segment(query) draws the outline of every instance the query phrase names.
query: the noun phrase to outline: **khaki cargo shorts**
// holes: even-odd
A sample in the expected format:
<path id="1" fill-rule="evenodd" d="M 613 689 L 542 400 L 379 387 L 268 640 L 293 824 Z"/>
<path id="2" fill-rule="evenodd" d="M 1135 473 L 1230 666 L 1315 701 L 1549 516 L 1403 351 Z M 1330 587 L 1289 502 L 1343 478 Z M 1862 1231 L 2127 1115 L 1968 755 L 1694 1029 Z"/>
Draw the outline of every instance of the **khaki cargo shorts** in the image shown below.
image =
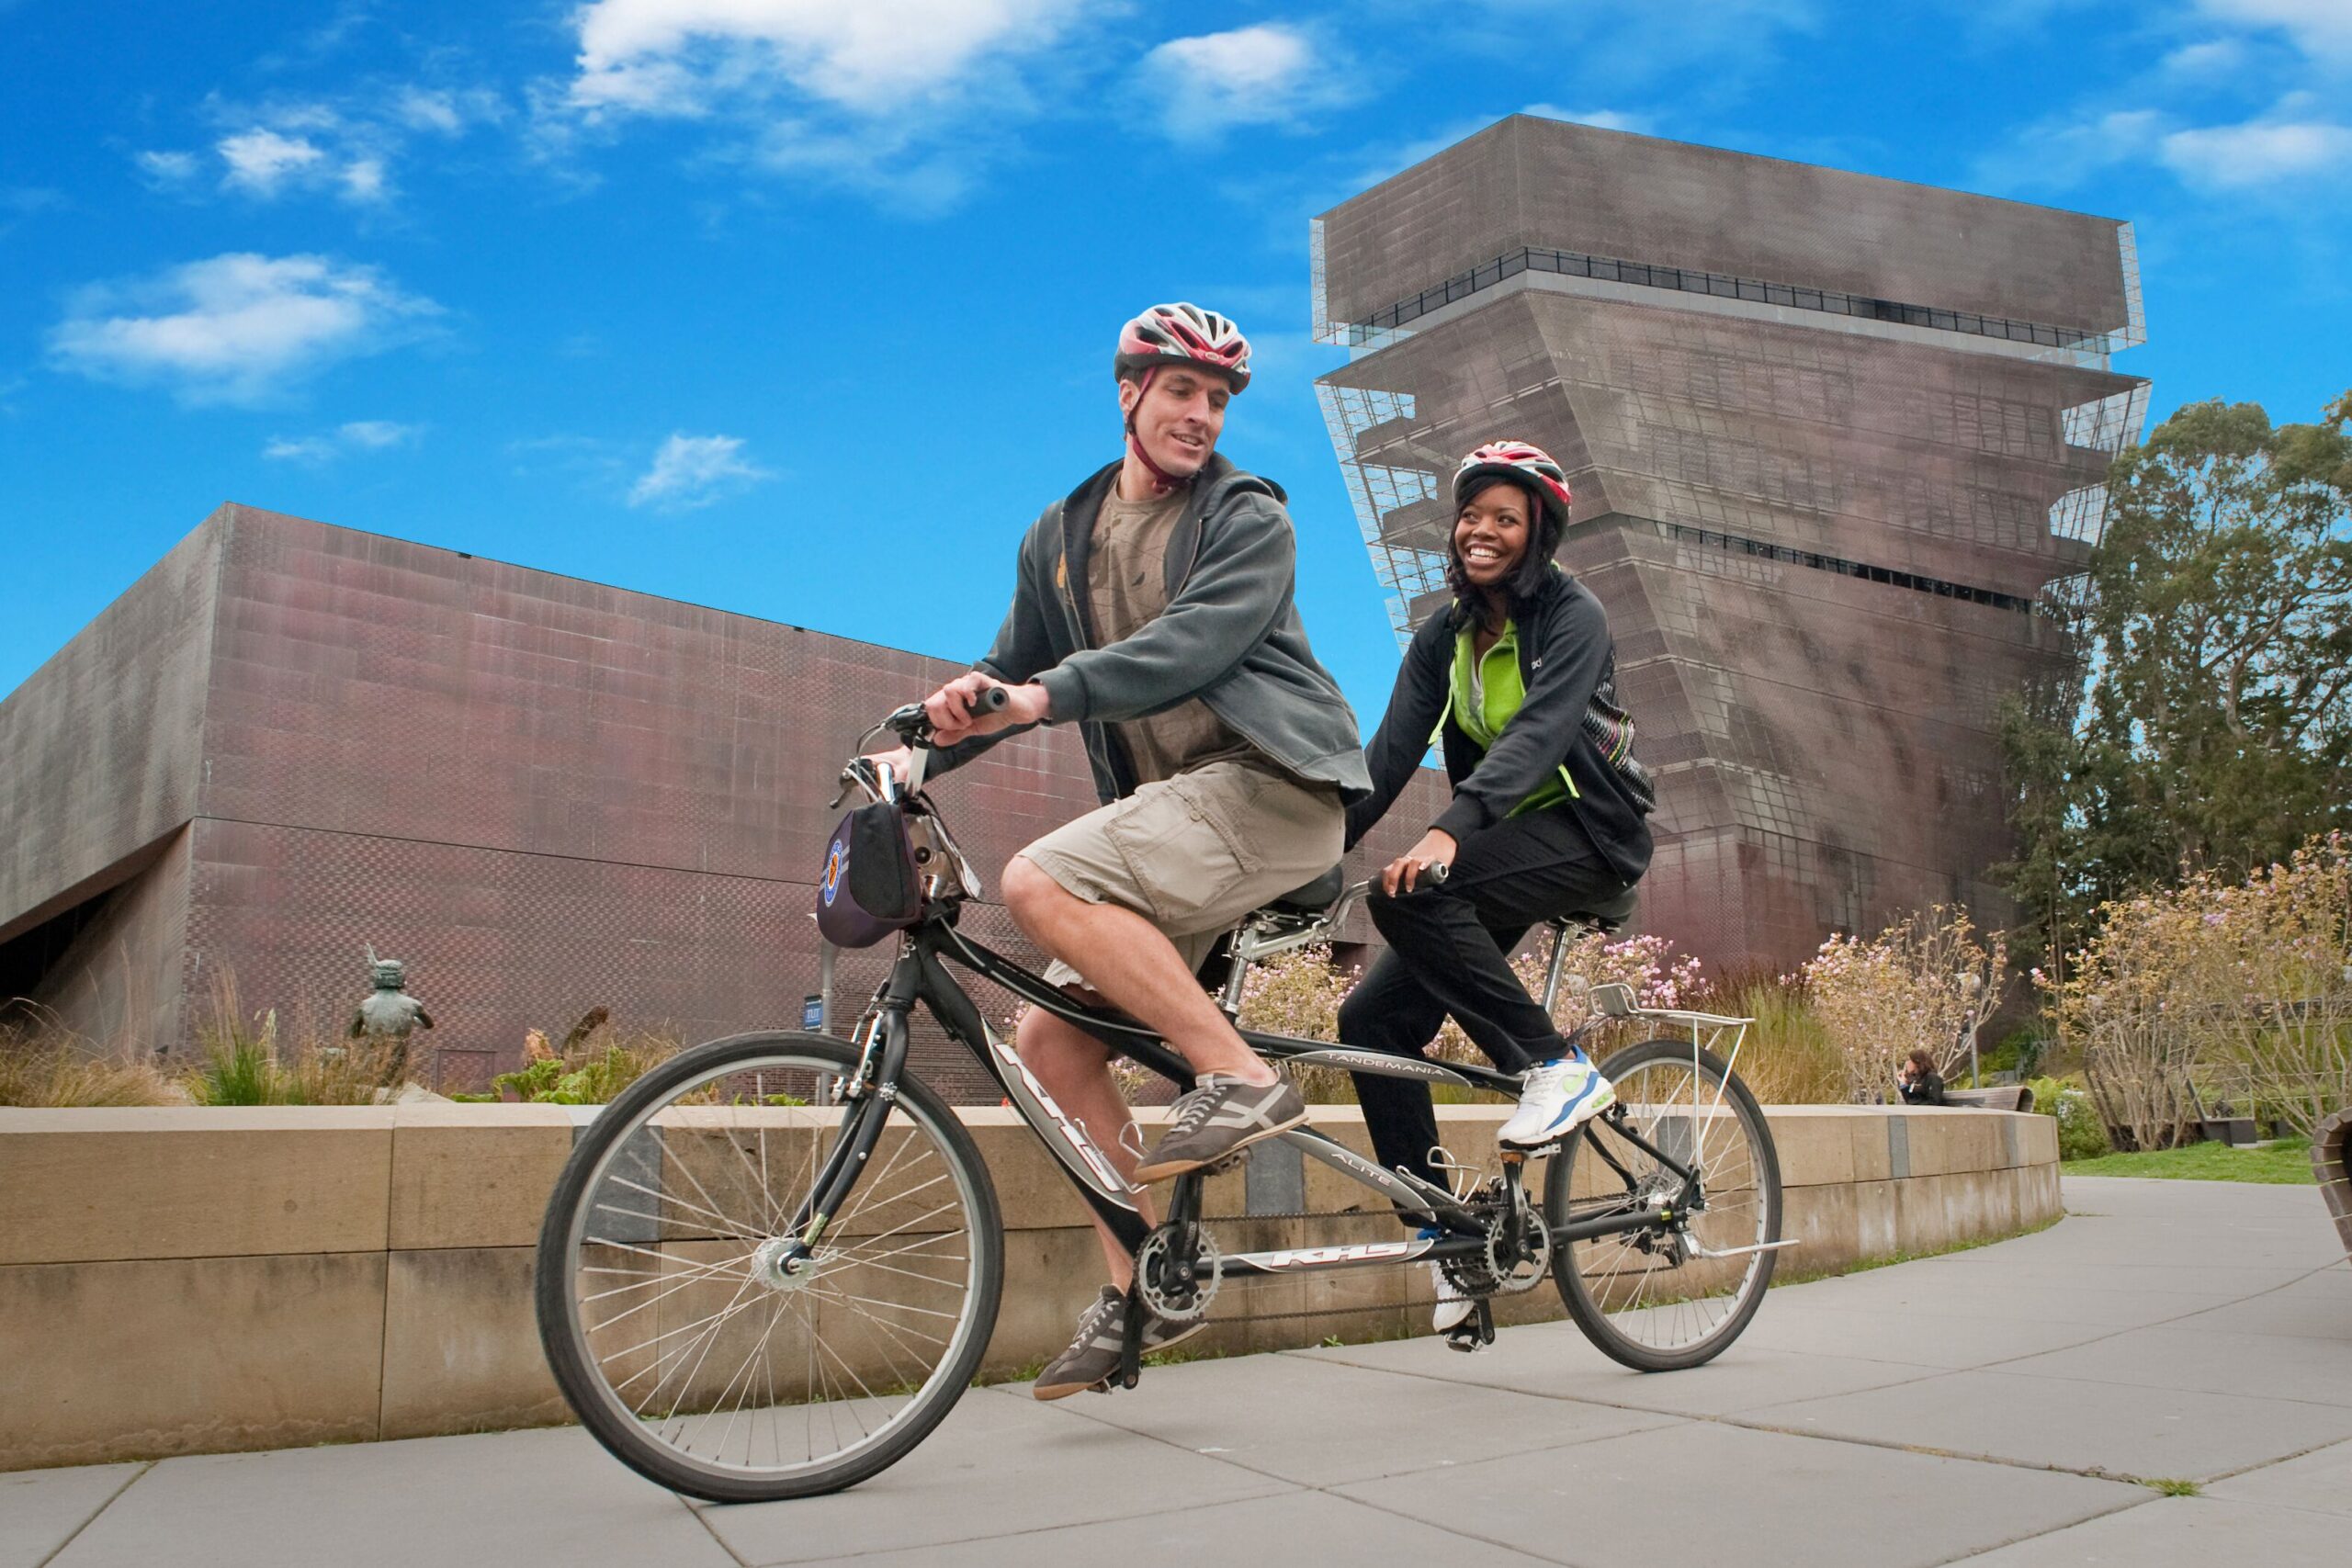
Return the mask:
<path id="1" fill-rule="evenodd" d="M 1338 792 L 1240 761 L 1216 761 L 1140 787 L 1135 794 L 1079 818 L 1019 852 L 1066 890 L 1091 903 L 1113 903 L 1136 911 L 1168 936 L 1190 966 L 1198 969 L 1218 935 L 1269 901 L 1308 883 L 1338 863 L 1343 852 L 1346 815 Z M 1084 982 L 1076 970 L 1057 960 L 1045 971 L 1056 985 Z"/>

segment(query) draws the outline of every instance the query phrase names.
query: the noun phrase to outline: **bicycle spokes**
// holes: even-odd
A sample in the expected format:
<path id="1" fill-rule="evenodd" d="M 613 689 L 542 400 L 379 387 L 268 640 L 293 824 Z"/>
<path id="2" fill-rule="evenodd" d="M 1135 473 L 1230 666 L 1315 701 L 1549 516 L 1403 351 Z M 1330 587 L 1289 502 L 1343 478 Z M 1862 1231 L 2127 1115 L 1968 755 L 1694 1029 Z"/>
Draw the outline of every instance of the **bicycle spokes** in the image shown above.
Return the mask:
<path id="1" fill-rule="evenodd" d="M 1603 1350 L 1643 1366 L 1642 1356 L 1703 1359 L 1739 1330 L 1769 1277 L 1779 1223 L 1778 1174 L 1760 1111 L 1717 1059 L 1670 1041 L 1634 1049 L 1609 1068 L 1620 1104 L 1594 1121 L 1564 1150 L 1554 1176 L 1555 1224 L 1612 1218 L 1638 1221 L 1612 1233 L 1572 1240 L 1562 1250 L 1558 1273 L 1569 1306 Z"/>
<path id="2" fill-rule="evenodd" d="M 882 1443 L 920 1405 L 958 1393 L 976 1356 L 982 1278 L 977 1179 L 941 1117 L 902 1099 L 889 1107 L 835 1213 L 817 1201 L 820 1177 L 866 1110 L 808 1104 L 831 1089 L 841 1065 L 824 1055 L 774 1049 L 752 1059 L 713 1063 L 614 1128 L 592 1127 L 602 1155 L 585 1174 L 563 1258 L 564 1311 L 593 1405 L 647 1458 L 708 1476 L 782 1481 L 841 1472 L 844 1462 Z"/>

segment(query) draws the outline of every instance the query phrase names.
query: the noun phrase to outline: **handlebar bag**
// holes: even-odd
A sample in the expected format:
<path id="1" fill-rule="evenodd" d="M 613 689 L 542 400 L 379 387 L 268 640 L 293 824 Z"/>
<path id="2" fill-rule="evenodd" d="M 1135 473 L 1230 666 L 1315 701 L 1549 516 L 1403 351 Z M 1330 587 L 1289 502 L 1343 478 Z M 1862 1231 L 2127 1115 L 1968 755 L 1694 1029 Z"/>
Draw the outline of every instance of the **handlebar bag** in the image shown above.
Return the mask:
<path id="1" fill-rule="evenodd" d="M 902 808 L 895 802 L 880 801 L 847 812 L 830 840 L 818 891 L 818 924 L 825 939 L 840 947 L 863 948 L 914 922 L 921 911 L 921 891 Z"/>

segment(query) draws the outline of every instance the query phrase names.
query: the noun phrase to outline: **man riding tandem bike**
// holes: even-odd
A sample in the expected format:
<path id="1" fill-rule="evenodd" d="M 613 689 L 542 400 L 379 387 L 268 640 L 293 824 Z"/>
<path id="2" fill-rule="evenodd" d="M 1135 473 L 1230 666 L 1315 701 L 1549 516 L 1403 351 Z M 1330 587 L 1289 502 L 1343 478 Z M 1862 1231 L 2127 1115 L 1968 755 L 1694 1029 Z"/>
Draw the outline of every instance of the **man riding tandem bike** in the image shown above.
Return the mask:
<path id="1" fill-rule="evenodd" d="M 1559 466 L 1524 442 L 1483 446 L 1458 470 L 1448 575 L 1456 604 L 1414 637 L 1380 732 L 1360 750 L 1351 710 L 1310 649 L 1293 603 L 1295 541 L 1282 491 L 1216 453 L 1229 401 L 1250 382 L 1250 344 L 1227 318 L 1181 303 L 1151 308 L 1123 329 L 1114 364 L 1126 449 L 1042 513 L 1022 540 L 1013 603 L 979 667 L 869 730 L 898 744 L 843 768 L 843 792 L 864 795 L 829 843 L 818 901 L 826 937 L 850 946 L 899 935 L 899 958 L 851 1039 L 787 1032 L 742 1034 L 688 1050 L 634 1083 L 583 1133 L 549 1202 L 535 1285 L 543 1341 L 566 1398 L 615 1457 L 666 1486 L 718 1501 L 794 1497 L 853 1485 L 899 1460 L 942 1420 L 978 1368 L 1002 1291 L 1003 1235 L 989 1172 L 956 1115 L 906 1068 L 909 1015 L 920 1005 L 986 1066 L 1088 1204 L 1109 1279 L 1034 1387 L 1039 1399 L 1134 1384 L 1140 1357 L 1198 1333 L 1225 1279 L 1419 1262 L 1435 1277 L 1438 1328 L 1464 1349 L 1493 1339 L 1490 1299 L 1555 1280 L 1572 1316 L 1607 1354 L 1646 1371 L 1700 1364 L 1732 1342 L 1758 1305 L 1781 1243 L 1778 1168 L 1759 1109 L 1711 1044 L 1746 1021 L 1652 1013 L 1678 1032 L 1594 1066 L 1548 1016 L 1570 928 L 1615 928 L 1648 857 L 1649 780 L 1634 761 L 1600 604 L 1552 561 L 1570 501 Z M 1102 806 L 1024 848 L 1005 868 L 1003 904 L 1050 965 L 1036 975 L 963 932 L 956 913 L 981 886 L 924 785 L 1011 733 L 1063 721 L 1080 725 Z M 1247 964 L 1332 933 L 1351 904 L 1335 863 L 1390 807 L 1430 744 L 1442 744 L 1453 796 L 1426 834 L 1369 885 L 1370 913 L 1390 944 L 1342 1011 L 1339 1044 L 1238 1030 L 1230 1015 Z M 1407 1222 L 1404 1240 L 1224 1254 L 1200 1214 L 1204 1178 L 1277 1136 L 1374 1191 Z M 1456 1192 L 1429 1105 L 1432 1081 L 1477 1088 L 1520 1101 L 1499 1134 L 1500 1174 Z M 1351 1069 L 1379 1164 L 1310 1128 L 1306 1105 L 1276 1069 L 1290 1060 Z M 1108 1067 L 1118 1054 L 1183 1086 L 1160 1139 L 1145 1150 Z M 1553 976 L 1539 1005 L 1510 975 L 1507 953 L 1538 920 L 1555 926 Z M 1008 1043 L 981 1016 L 950 965 L 1002 986 L 1030 1006 Z M 1419 1054 L 1451 1014 L 1496 1065 L 1441 1064 Z M 1236 967 L 1219 1005 L 1194 975 L 1228 932 Z M 1625 987 L 1596 987 L 1596 1016 L 1634 1012 Z M 1529 1160 L 1547 1154 L 1541 1194 L 1528 1189 Z"/>

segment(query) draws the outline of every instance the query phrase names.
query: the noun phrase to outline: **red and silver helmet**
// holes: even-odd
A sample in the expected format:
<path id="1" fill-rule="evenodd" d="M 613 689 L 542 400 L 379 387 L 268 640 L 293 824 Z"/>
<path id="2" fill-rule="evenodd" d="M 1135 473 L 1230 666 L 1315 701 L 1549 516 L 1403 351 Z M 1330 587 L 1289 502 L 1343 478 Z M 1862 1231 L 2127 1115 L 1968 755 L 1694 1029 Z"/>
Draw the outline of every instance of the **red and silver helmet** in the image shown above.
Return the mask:
<path id="1" fill-rule="evenodd" d="M 1250 377 L 1250 344 L 1229 319 L 1186 302 L 1153 306 L 1125 324 L 1121 333 L 1114 362 L 1114 374 L 1123 377 L 1165 364 L 1203 365 L 1229 377 L 1236 393 L 1246 388 Z"/>
<path id="2" fill-rule="evenodd" d="M 1573 499 L 1564 469 L 1547 452 L 1527 442 L 1503 440 L 1483 445 L 1463 460 L 1453 479 L 1453 494 L 1457 510 L 1485 483 L 1495 479 L 1511 480 L 1536 494 L 1557 529 L 1566 532 Z"/>

